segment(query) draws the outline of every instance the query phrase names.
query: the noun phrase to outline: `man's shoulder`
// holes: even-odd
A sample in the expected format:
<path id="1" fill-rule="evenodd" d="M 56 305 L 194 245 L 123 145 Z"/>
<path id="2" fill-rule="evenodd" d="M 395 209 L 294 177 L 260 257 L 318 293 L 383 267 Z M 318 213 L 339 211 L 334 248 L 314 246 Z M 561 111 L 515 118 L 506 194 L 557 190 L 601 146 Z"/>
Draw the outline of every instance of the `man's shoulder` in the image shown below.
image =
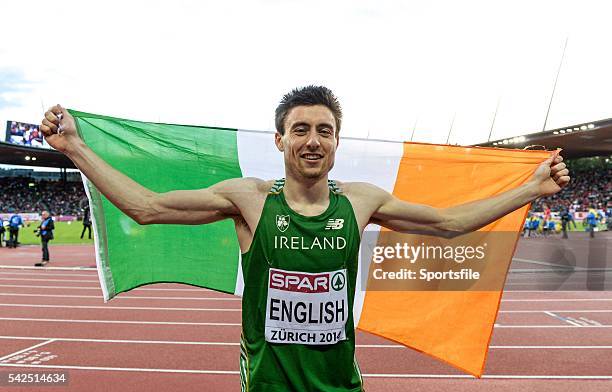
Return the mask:
<path id="1" fill-rule="evenodd" d="M 335 181 L 339 188 L 346 194 L 350 194 L 358 196 L 374 197 L 383 193 L 387 193 L 386 191 L 379 187 L 373 184 L 366 182 L 347 182 Z"/>
<path id="2" fill-rule="evenodd" d="M 236 178 L 227 180 L 218 185 L 224 190 L 234 192 L 238 191 L 243 194 L 267 194 L 273 185 L 275 180 L 264 180 L 259 178 L 251 177 L 244 177 L 240 178 Z"/>
<path id="3" fill-rule="evenodd" d="M 389 192 L 373 184 L 365 182 L 344 182 L 336 181 L 336 183 L 341 190 L 343 194 L 347 196 L 354 205 L 375 206 L 379 205 L 389 198 L 390 196 Z"/>

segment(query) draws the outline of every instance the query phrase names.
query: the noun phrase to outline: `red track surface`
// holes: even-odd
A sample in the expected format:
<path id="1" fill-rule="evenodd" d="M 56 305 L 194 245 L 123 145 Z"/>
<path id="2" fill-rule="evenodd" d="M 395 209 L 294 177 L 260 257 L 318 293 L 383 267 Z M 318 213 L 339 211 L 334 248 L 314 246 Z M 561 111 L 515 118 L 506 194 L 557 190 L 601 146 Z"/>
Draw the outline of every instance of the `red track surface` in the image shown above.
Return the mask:
<path id="1" fill-rule="evenodd" d="M 53 389 L 65 391 L 146 391 L 169 390 L 194 391 L 239 391 L 238 365 L 240 324 L 240 301 L 231 296 L 181 285 L 161 284 L 133 290 L 104 305 L 96 271 L 88 269 L 65 270 L 28 268 L 37 260 L 38 247 L 25 247 L 15 250 L 0 249 L 0 267 L 15 266 L 19 268 L 0 268 L 0 372 L 51 370 L 69 372 L 69 385 Z M 511 274 L 508 284 L 523 283 L 525 291 L 506 291 L 492 341 L 484 379 L 477 380 L 433 359 L 374 336 L 359 332 L 357 354 L 368 391 L 491 391 L 495 390 L 514 391 L 612 391 L 612 291 L 534 291 L 539 283 L 533 274 Z M 52 247 L 53 267 L 90 267 L 93 263 L 93 248 L 84 246 L 62 247 Z M 33 364 L 34 359 L 20 358 L 21 351 L 48 356 L 48 360 Z M 535 268 L 531 263 L 513 263 L 513 268 Z M 32 387 L 10 387 L 9 391 L 38 390 Z M 519 247 L 518 255 L 535 257 Z"/>

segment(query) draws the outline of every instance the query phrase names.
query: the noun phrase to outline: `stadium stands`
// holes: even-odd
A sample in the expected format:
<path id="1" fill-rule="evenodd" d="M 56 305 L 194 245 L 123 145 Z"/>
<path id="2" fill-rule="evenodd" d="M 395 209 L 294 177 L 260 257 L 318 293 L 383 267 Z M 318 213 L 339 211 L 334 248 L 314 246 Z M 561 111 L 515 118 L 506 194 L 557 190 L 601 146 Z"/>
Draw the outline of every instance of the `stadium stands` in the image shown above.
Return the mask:
<path id="1" fill-rule="evenodd" d="M 612 169 L 596 169 L 581 171 L 572 171 L 571 175 L 572 179 L 569 185 L 559 193 L 549 197 L 536 200 L 532 206 L 532 210 L 536 212 L 543 212 L 545 204 L 553 211 L 559 211 L 564 208 L 568 208 L 577 211 L 586 211 L 593 206 L 596 208 L 605 210 L 608 205 L 612 202 Z"/>
<path id="2" fill-rule="evenodd" d="M 26 212 L 38 213 L 44 210 L 49 210 L 54 216 L 65 215 L 78 215 L 82 214 L 81 206 L 82 200 L 86 198 L 82 182 L 67 181 L 65 184 L 61 181 L 38 180 L 27 177 L 6 177 L 0 179 L 0 212 L 6 213 L 11 212 L 15 212 L 28 213 Z"/>

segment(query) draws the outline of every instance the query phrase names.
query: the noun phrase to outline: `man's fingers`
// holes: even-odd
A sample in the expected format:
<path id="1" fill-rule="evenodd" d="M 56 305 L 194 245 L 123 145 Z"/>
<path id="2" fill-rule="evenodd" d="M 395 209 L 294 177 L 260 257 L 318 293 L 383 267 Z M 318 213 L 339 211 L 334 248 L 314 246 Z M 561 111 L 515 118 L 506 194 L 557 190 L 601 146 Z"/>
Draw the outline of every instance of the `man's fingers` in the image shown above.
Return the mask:
<path id="1" fill-rule="evenodd" d="M 45 137 L 51 136 L 53 133 L 48 126 L 44 125 L 41 125 L 40 128 L 39 128 Z"/>
<path id="2" fill-rule="evenodd" d="M 568 176 L 563 176 L 556 180 L 557 186 L 558 184 L 561 188 L 562 187 L 566 185 L 570 182 L 570 177 Z"/>
<path id="3" fill-rule="evenodd" d="M 563 157 L 561 155 L 557 155 L 554 160 L 554 163 L 559 163 L 563 161 Z"/>
<path id="4" fill-rule="evenodd" d="M 65 116 L 69 114 L 65 108 L 64 108 L 59 104 L 55 105 L 60 109 L 62 115 Z"/>
<path id="5" fill-rule="evenodd" d="M 62 114 L 62 109 L 60 105 L 59 104 L 54 106 L 53 106 L 48 110 L 51 112 L 56 115 Z"/>
<path id="6" fill-rule="evenodd" d="M 561 177 L 568 176 L 569 172 L 569 170 L 567 169 L 563 169 L 554 174 L 553 179 L 556 181 L 560 179 Z"/>
<path id="7" fill-rule="evenodd" d="M 551 156 L 547 158 L 543 163 L 547 165 L 551 165 L 554 159 L 554 156 Z"/>
<path id="8" fill-rule="evenodd" d="M 557 164 L 551 168 L 551 173 L 554 174 L 566 168 L 566 164 L 562 162 Z"/>
<path id="9" fill-rule="evenodd" d="M 52 123 L 57 124 L 59 124 L 59 118 L 50 110 L 45 113 L 45 119 Z"/>
<path id="10" fill-rule="evenodd" d="M 47 127 L 50 131 L 51 133 L 55 133 L 57 130 L 58 126 L 45 118 L 46 119 L 43 119 L 42 125 Z"/>

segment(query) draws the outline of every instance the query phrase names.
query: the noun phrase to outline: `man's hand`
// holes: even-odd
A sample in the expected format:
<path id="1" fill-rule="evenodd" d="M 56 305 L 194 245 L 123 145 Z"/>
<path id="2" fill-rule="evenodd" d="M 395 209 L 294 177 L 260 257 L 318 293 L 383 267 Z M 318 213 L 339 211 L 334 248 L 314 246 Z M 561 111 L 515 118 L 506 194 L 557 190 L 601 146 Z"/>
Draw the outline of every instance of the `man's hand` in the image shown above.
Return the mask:
<path id="1" fill-rule="evenodd" d="M 80 140 L 77 131 L 74 119 L 68 112 L 68 111 L 58 104 L 58 105 L 52 107 L 46 112 L 40 128 L 47 141 L 52 147 L 61 152 L 66 153 L 74 144 Z"/>
<path id="2" fill-rule="evenodd" d="M 540 165 L 535 172 L 530 182 L 536 187 L 539 197 L 552 195 L 558 192 L 570 182 L 569 170 L 567 169 L 565 164 L 561 155 L 557 155 L 549 158 Z"/>

